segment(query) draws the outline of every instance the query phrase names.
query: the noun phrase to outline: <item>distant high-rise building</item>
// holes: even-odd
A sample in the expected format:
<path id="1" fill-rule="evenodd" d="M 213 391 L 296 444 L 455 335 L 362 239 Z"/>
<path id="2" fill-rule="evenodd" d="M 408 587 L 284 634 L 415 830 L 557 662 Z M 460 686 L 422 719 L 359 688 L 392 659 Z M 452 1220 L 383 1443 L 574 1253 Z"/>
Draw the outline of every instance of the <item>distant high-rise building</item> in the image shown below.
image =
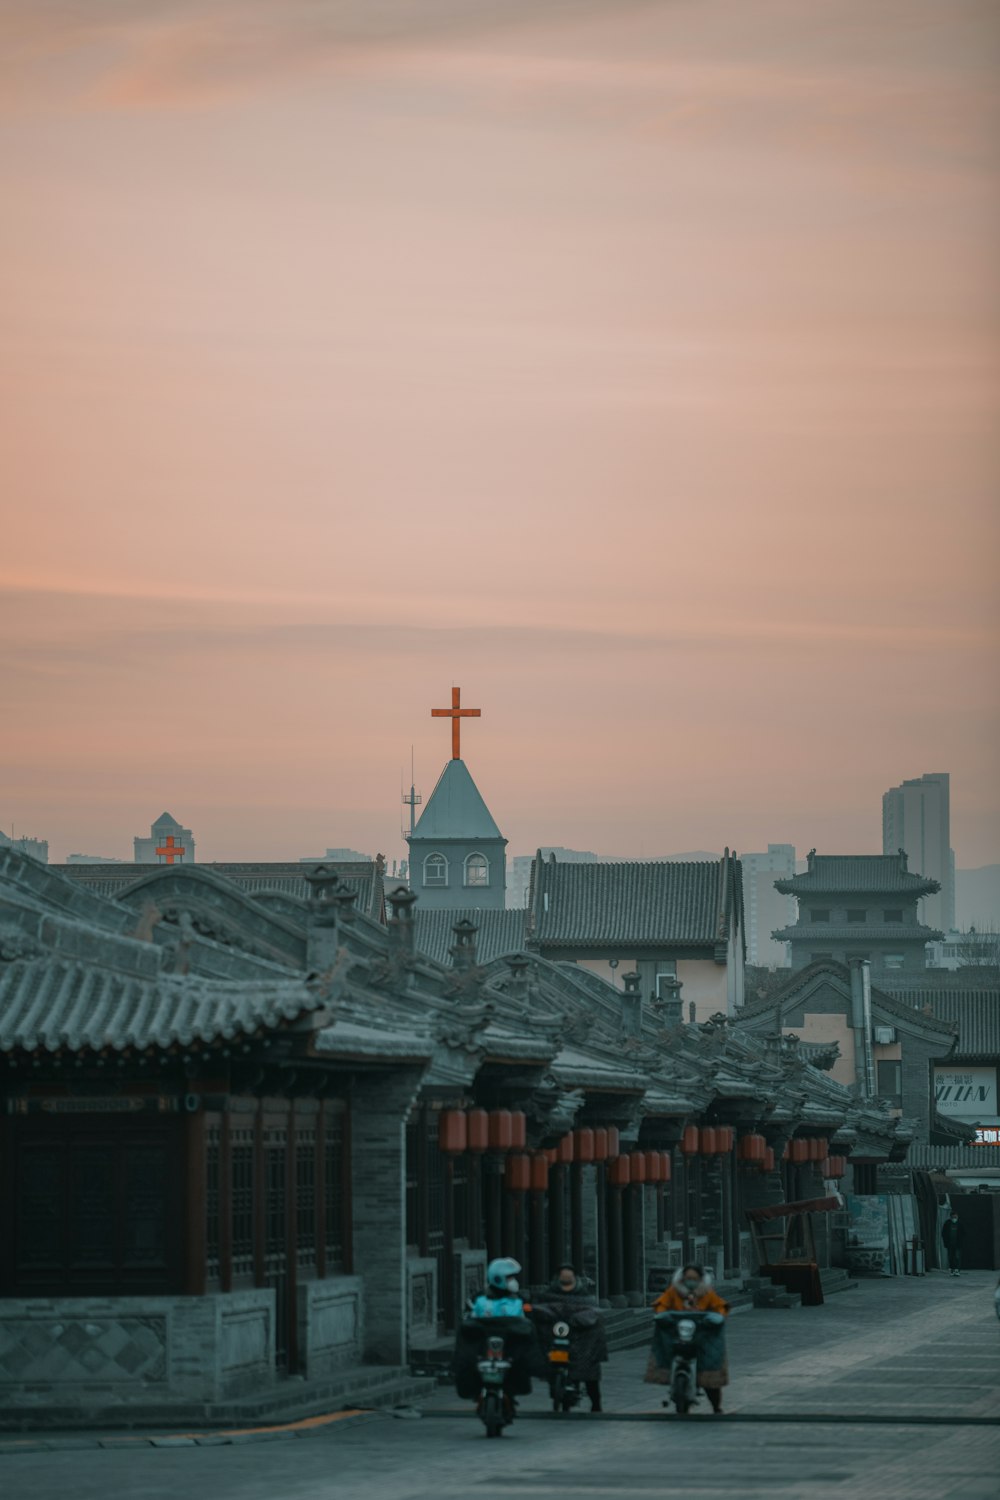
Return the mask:
<path id="1" fill-rule="evenodd" d="M 166 811 L 151 826 L 150 838 L 135 837 L 134 842 L 134 860 L 136 864 L 164 864 L 195 863 L 195 845 L 192 831 L 183 827 Z"/>
<path id="2" fill-rule="evenodd" d="M 775 879 L 791 879 L 796 873 L 796 855 L 794 846 L 789 844 L 768 844 L 766 853 L 745 853 L 740 856 L 743 876 L 744 914 L 748 963 L 769 968 L 784 967 L 791 963 L 788 943 L 776 941 L 771 935 L 773 931 L 793 925 L 796 920 L 796 901 L 794 896 L 778 892 L 775 888 Z"/>
<path id="3" fill-rule="evenodd" d="M 948 773 L 927 773 L 920 777 L 906 780 L 883 795 L 883 853 L 889 855 L 905 850 L 912 871 L 940 883 L 940 892 L 920 898 L 919 920 L 947 932 L 955 927 L 955 875 L 954 854 L 950 846 L 950 777 Z"/>
<path id="4" fill-rule="evenodd" d="M 36 860 L 47 865 L 49 856 L 49 846 L 47 840 L 41 840 L 30 837 L 21 837 L 11 838 L 0 832 L 0 846 L 11 848 Z"/>

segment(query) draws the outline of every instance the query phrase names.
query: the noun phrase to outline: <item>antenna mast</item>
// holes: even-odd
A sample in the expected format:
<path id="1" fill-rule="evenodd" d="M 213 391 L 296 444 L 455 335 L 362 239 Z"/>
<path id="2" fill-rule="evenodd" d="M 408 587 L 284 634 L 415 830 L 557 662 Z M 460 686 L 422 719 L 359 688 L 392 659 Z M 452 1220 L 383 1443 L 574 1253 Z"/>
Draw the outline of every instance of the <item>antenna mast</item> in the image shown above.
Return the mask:
<path id="1" fill-rule="evenodd" d="M 410 811 L 409 826 L 409 836 L 404 826 L 401 831 L 404 837 L 413 836 L 415 825 L 415 808 L 423 803 L 422 796 L 415 792 L 414 757 L 413 747 L 411 744 L 411 783 L 409 794 L 403 793 L 402 798 L 403 805 L 409 806 Z"/>

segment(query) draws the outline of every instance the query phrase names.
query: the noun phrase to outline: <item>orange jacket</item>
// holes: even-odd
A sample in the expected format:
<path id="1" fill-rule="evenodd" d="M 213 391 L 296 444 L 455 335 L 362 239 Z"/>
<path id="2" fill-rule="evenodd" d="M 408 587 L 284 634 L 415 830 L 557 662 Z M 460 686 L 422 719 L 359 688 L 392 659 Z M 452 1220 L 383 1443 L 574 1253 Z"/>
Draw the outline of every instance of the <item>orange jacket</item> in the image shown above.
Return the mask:
<path id="1" fill-rule="evenodd" d="M 675 1286 L 671 1286 L 659 1296 L 654 1304 L 654 1312 L 712 1311 L 727 1315 L 729 1311 L 729 1305 L 711 1288 L 703 1288 L 699 1294 L 689 1297 Z"/>

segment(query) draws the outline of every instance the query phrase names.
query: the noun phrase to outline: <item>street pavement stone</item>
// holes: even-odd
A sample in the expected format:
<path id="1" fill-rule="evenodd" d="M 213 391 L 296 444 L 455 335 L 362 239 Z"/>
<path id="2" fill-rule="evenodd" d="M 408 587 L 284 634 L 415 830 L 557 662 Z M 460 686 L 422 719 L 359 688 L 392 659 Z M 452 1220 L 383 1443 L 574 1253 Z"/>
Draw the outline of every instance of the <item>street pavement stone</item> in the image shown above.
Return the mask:
<path id="1" fill-rule="evenodd" d="M 660 1389 L 642 1384 L 644 1349 L 614 1356 L 604 1382 L 605 1405 L 616 1421 L 587 1415 L 541 1419 L 547 1405 L 540 1389 L 522 1405 L 540 1419 L 521 1421 L 499 1442 L 487 1442 L 468 1405 L 442 1387 L 426 1404 L 424 1421 L 394 1421 L 388 1413 L 311 1429 L 296 1443 L 188 1441 L 190 1446 L 94 1447 L 82 1453 L 72 1438 L 41 1453 L 10 1447 L 0 1456 L 0 1488 L 6 1500 L 102 1500 L 110 1493 L 140 1500 L 173 1500 L 184 1487 L 219 1500 L 324 1500 L 338 1496 L 391 1500 L 505 1500 L 543 1496 L 551 1500 L 645 1500 L 651 1496 L 700 1500 L 998 1500 L 1000 1488 L 1000 1327 L 993 1311 L 994 1274 L 981 1272 L 956 1279 L 940 1276 L 869 1280 L 818 1308 L 755 1310 L 732 1317 L 728 1331 L 732 1382 L 726 1393 L 727 1418 L 662 1419 Z"/>

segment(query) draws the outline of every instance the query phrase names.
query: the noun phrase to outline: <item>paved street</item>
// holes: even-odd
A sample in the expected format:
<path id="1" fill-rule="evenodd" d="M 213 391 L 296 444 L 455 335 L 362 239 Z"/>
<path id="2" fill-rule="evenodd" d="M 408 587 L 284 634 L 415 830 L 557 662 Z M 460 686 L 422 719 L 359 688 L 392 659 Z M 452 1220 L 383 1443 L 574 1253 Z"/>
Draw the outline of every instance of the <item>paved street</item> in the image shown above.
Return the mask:
<path id="1" fill-rule="evenodd" d="M 515 1497 L 675 1497 L 773 1499 L 775 1493 L 810 1500 L 849 1496 L 907 1500 L 996 1500 L 1000 1490 L 1000 1427 L 982 1420 L 1000 1418 L 1000 1328 L 992 1310 L 993 1273 L 973 1272 L 956 1281 L 938 1273 L 921 1280 L 870 1281 L 833 1298 L 822 1308 L 745 1312 L 732 1317 L 729 1333 L 732 1380 L 724 1419 L 660 1420 L 658 1391 L 640 1383 L 646 1355 L 641 1349 L 614 1357 L 605 1385 L 608 1418 L 549 1419 L 540 1394 L 523 1403 L 526 1416 L 501 1442 L 489 1443 L 452 1394 L 442 1389 L 428 1404 L 421 1420 L 377 1414 L 263 1440 L 155 1448 L 144 1442 L 122 1449 L 93 1447 L 93 1437 L 65 1436 L 63 1450 L 0 1454 L 0 1491 L 7 1500 L 102 1500 L 111 1493 L 137 1500 L 172 1500 L 185 1491 L 222 1500 L 313 1500 L 329 1496 L 362 1496 L 380 1500 L 511 1500 Z"/>

